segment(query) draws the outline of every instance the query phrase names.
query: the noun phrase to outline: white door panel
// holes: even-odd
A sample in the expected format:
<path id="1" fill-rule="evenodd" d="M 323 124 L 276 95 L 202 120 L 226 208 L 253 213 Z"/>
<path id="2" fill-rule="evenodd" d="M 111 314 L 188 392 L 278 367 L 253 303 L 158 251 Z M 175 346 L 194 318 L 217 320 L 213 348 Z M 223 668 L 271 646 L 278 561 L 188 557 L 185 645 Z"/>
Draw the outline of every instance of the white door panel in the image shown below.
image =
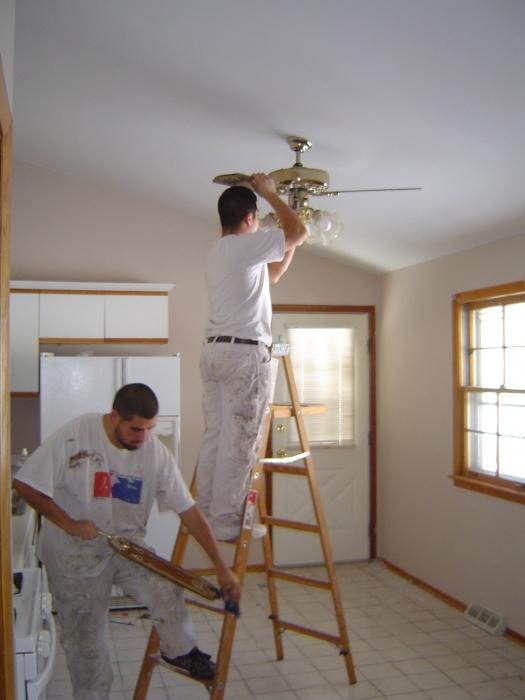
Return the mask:
<path id="1" fill-rule="evenodd" d="M 275 342 L 287 342 L 287 326 L 303 326 L 345 327 L 354 329 L 355 353 L 355 440 L 351 446 L 335 447 L 310 447 L 335 562 L 367 559 L 370 551 L 369 530 L 369 387 L 368 314 L 292 314 L 280 313 L 273 316 L 273 337 Z M 276 475 L 273 484 L 273 514 L 277 517 L 309 523 L 314 523 L 312 503 L 307 477 Z M 296 565 L 322 562 L 323 558 L 318 535 L 280 528 L 274 528 L 274 557 L 276 565 Z M 272 441 L 274 456 L 283 448 L 290 455 L 301 450 L 298 446 L 290 446 L 287 441 L 291 419 L 273 420 Z M 289 402 L 283 370 L 279 370 L 275 394 L 275 402 Z"/>

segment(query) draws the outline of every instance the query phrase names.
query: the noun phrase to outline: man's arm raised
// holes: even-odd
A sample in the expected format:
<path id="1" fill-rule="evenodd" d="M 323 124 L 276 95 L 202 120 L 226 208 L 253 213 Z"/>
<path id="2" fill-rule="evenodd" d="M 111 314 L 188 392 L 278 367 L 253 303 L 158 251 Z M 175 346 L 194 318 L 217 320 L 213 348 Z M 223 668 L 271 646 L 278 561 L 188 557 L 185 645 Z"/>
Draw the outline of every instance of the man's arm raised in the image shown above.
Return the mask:
<path id="1" fill-rule="evenodd" d="M 268 267 L 270 282 L 274 285 L 289 267 L 297 246 L 303 243 L 307 235 L 306 228 L 295 211 L 289 205 L 282 201 L 276 191 L 275 183 L 271 177 L 263 173 L 254 173 L 249 182 L 257 194 L 264 198 L 271 205 L 280 221 L 285 237 L 285 255 L 282 261 L 269 263 Z"/>

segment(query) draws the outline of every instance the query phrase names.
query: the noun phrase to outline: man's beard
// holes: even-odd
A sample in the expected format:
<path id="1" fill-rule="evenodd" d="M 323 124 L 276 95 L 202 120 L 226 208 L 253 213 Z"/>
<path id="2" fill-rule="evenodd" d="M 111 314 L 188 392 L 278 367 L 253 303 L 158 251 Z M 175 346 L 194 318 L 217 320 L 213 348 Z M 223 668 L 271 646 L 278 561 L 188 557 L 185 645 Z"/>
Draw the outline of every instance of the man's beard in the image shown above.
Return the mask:
<path id="1" fill-rule="evenodd" d="M 125 442 L 121 435 L 120 426 L 117 426 L 115 429 L 114 434 L 117 441 L 122 447 L 130 451 L 136 451 L 140 446 L 140 444 L 137 445 L 130 443 Z"/>

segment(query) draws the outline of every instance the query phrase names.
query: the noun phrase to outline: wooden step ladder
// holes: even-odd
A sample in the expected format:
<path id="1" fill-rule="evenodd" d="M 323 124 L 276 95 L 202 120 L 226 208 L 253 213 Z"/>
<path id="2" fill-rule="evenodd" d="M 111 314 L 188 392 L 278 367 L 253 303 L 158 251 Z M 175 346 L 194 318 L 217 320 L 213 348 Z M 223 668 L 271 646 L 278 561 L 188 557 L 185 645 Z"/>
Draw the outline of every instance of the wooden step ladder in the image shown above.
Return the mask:
<path id="1" fill-rule="evenodd" d="M 257 503 L 260 521 L 267 525 L 268 531 L 262 541 L 269 597 L 277 660 L 284 659 L 282 635 L 287 630 L 334 644 L 343 658 L 350 684 L 357 683 L 338 583 L 321 500 L 303 419 L 303 414 L 321 413 L 320 407 L 300 405 L 290 358 L 285 350 L 274 355 L 283 365 L 290 404 L 274 404 L 268 407 L 263 425 L 259 458 L 252 470 L 247 498 L 245 503 L 239 540 L 235 545 L 235 553 L 232 567 L 239 579 L 242 588 L 247 569 L 249 550 Z M 277 580 L 330 591 L 333 604 L 338 633 L 330 634 L 280 619 Z M 272 533 L 274 527 L 315 533 L 319 536 L 327 578 L 323 580 L 290 573 L 276 568 L 273 559 Z M 275 473 L 306 477 L 311 495 L 315 523 L 305 523 L 273 517 L 271 504 L 272 478 Z M 207 687 L 211 700 L 223 700 L 225 691 L 237 620 L 234 614 L 214 605 L 191 599 L 186 602 L 224 617 L 216 660 L 216 671 L 213 681 L 200 682 Z M 272 421 L 276 418 L 294 418 L 299 437 L 300 452 L 292 457 L 271 458 L 271 435 Z M 132 700 L 145 700 L 152 674 L 160 659 L 158 634 L 153 627 L 150 635 Z M 190 534 L 181 526 L 174 546 L 171 561 L 181 567 Z M 196 477 L 194 473 L 191 489 L 194 494 Z M 173 671 L 189 677 L 187 673 L 173 669 Z"/>

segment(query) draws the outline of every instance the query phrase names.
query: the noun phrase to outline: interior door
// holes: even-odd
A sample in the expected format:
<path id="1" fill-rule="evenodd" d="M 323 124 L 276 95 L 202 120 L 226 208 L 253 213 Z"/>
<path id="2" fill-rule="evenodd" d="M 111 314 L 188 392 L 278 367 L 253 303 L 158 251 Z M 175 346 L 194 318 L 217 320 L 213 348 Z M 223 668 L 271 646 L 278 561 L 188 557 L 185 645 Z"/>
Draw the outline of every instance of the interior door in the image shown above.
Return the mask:
<path id="1" fill-rule="evenodd" d="M 289 342 L 289 329 L 293 327 L 352 328 L 354 397 L 354 433 L 351 444 L 323 446 L 310 445 L 333 553 L 334 562 L 365 560 L 370 557 L 370 462 L 368 317 L 366 313 L 333 314 L 275 313 L 273 317 L 273 342 Z M 293 520 L 314 523 L 312 502 L 306 477 L 274 474 L 272 504 L 274 516 Z M 274 558 L 276 565 L 298 565 L 323 562 L 318 535 L 276 527 L 274 531 Z M 272 445 L 274 457 L 284 452 L 290 455 L 300 451 L 299 445 L 293 443 L 290 424 L 294 419 L 275 419 L 272 428 Z M 275 391 L 275 402 L 289 403 L 284 372 L 280 366 Z"/>

